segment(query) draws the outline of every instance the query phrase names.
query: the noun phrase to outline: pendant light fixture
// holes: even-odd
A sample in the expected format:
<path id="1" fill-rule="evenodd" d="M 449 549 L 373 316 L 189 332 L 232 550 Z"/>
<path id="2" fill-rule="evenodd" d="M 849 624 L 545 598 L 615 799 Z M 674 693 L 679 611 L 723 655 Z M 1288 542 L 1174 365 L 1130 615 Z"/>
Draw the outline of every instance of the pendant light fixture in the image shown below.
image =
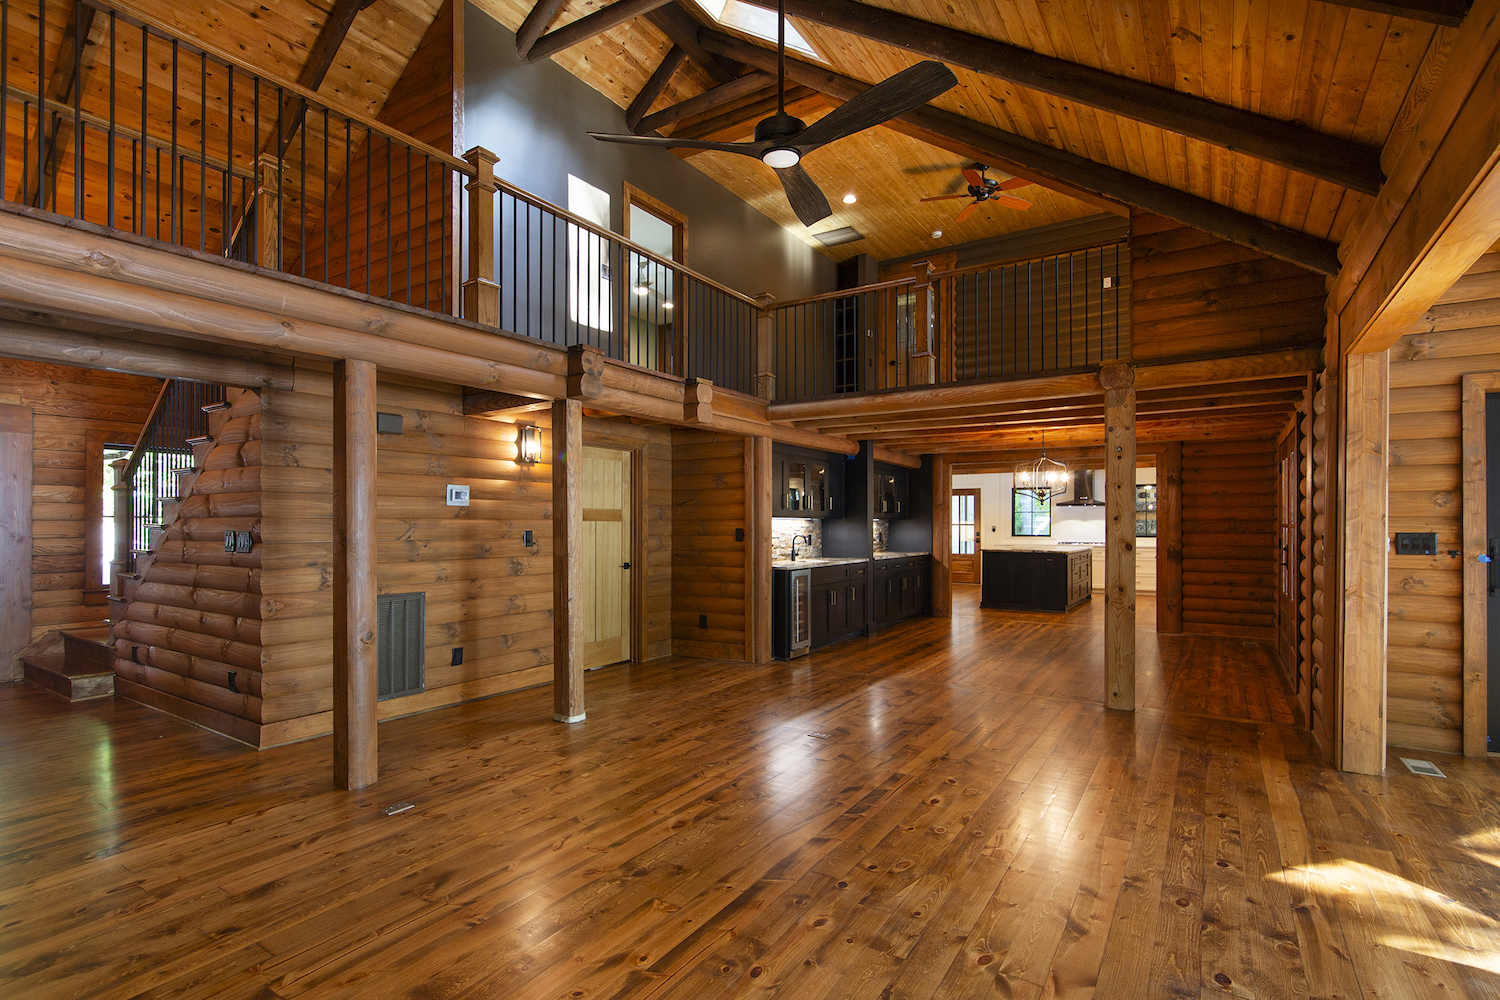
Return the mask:
<path id="1" fill-rule="evenodd" d="M 1032 496 L 1039 504 L 1045 504 L 1054 496 L 1065 491 L 1068 481 L 1068 470 L 1066 464 L 1047 458 L 1044 435 L 1042 453 L 1037 459 L 1017 466 L 1014 472 L 1014 487 L 1017 491 Z"/>

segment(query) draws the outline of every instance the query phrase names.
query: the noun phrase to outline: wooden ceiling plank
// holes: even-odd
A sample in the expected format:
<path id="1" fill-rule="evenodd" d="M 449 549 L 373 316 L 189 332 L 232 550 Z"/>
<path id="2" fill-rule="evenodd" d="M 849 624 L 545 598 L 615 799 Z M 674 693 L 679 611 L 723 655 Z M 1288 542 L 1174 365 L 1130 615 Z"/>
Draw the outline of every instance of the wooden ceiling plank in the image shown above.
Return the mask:
<path id="1" fill-rule="evenodd" d="M 527 59 L 531 50 L 566 4 L 566 0 L 538 0 L 524 19 L 516 34 L 516 43 L 518 54 Z"/>
<path id="2" fill-rule="evenodd" d="M 692 62 L 710 75 L 718 85 L 727 83 L 736 77 L 735 67 L 728 61 L 705 50 L 697 39 L 701 24 L 677 2 L 654 10 L 646 15 L 647 19 L 673 42 L 686 50 Z"/>
<path id="3" fill-rule="evenodd" d="M 1208 99 L 1051 56 L 853 0 L 784 0 L 788 14 L 1025 87 L 1250 155 L 1367 194 L 1377 194 L 1382 180 L 1378 149 Z M 747 0 L 755 5 L 776 9 L 773 0 Z"/>
<path id="4" fill-rule="evenodd" d="M 757 70 L 650 115 L 644 116 L 633 131 L 650 132 L 673 124 L 691 116 L 714 111 L 736 100 L 754 93 L 773 83 L 774 79 L 769 74 Z"/>
<path id="5" fill-rule="evenodd" d="M 1471 4 L 1465 0 L 1404 0 L 1400 3 L 1386 3 L 1379 0 L 1324 0 L 1332 4 L 1451 27 L 1461 26 Z"/>
<path id="6" fill-rule="evenodd" d="M 641 122 L 651 107 L 666 88 L 672 77 L 688 57 L 687 51 L 680 46 L 674 45 L 660 63 L 643 89 L 638 93 L 626 112 L 626 124 L 630 131 L 638 133 L 649 132 L 654 128 L 641 129 Z"/>
<path id="7" fill-rule="evenodd" d="M 610 4 L 593 13 L 578 19 L 543 35 L 531 46 L 525 57 L 529 62 L 536 62 L 549 57 L 643 15 L 673 0 L 616 0 Z"/>
<path id="8" fill-rule="evenodd" d="M 1330 276 L 1339 272 L 1337 247 L 1332 243 L 1082 157 L 927 105 L 886 124 L 908 135 L 1048 185 L 1060 182 L 1071 188 L 1159 214 L 1227 240 Z M 787 77 L 842 101 L 847 101 L 870 86 L 804 61 L 787 58 Z M 768 50 L 716 32 L 704 31 L 700 35 L 707 48 L 763 69 L 774 68 L 775 55 Z"/>

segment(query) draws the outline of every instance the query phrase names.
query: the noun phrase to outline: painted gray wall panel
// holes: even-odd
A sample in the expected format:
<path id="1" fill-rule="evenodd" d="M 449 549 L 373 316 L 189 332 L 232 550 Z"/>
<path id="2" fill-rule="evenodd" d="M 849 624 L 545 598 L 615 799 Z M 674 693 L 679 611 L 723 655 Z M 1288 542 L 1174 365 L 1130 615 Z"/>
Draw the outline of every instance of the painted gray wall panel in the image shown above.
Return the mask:
<path id="1" fill-rule="evenodd" d="M 623 184 L 626 180 L 689 217 L 689 264 L 694 270 L 751 296 L 767 290 L 783 300 L 835 289 L 835 263 L 697 170 L 666 151 L 598 142 L 586 136 L 588 131 L 627 133 L 623 110 L 549 59 L 530 65 L 517 56 L 513 33 L 471 4 L 466 9 L 465 148 L 482 145 L 499 155 L 498 176 L 559 206 L 567 206 L 567 176 L 570 172 L 611 195 L 612 229 L 622 231 Z"/>

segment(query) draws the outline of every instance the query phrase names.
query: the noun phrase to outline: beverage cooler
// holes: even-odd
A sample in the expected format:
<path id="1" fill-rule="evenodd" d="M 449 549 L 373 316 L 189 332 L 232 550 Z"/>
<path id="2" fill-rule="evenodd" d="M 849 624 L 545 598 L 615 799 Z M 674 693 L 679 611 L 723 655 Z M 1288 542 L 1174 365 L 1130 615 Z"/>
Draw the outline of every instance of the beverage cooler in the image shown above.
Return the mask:
<path id="1" fill-rule="evenodd" d="M 772 634 L 773 657 L 785 660 L 804 655 L 811 650 L 811 571 L 807 569 L 774 569 L 773 574 L 772 599 L 773 605 Z"/>

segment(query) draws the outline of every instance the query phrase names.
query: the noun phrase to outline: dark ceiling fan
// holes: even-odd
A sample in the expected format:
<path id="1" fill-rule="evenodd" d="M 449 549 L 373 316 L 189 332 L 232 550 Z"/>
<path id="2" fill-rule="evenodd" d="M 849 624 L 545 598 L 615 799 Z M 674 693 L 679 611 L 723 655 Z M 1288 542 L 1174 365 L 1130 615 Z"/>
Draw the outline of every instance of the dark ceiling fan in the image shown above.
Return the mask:
<path id="1" fill-rule="evenodd" d="M 757 123 L 752 142 L 732 143 L 653 136 L 590 133 L 596 140 L 661 147 L 693 148 L 737 153 L 759 159 L 776 171 L 796 215 L 805 226 L 812 226 L 833 213 L 826 198 L 799 161 L 821 146 L 891 120 L 932 100 L 957 84 L 955 74 L 940 62 L 926 60 L 866 89 L 810 126 L 785 111 L 785 0 L 779 0 L 777 113 Z"/>
<path id="2" fill-rule="evenodd" d="M 963 208 L 954 221 L 961 224 L 976 211 L 982 202 L 992 201 L 1021 211 L 1032 206 L 1030 201 L 1005 192 L 1030 185 L 1031 181 L 1016 176 L 1003 181 L 986 177 L 987 166 L 977 163 L 970 167 L 963 168 L 961 172 L 963 182 L 967 184 L 967 190 L 963 192 L 919 199 L 922 203 L 961 199 L 972 199 L 971 203 Z"/>

